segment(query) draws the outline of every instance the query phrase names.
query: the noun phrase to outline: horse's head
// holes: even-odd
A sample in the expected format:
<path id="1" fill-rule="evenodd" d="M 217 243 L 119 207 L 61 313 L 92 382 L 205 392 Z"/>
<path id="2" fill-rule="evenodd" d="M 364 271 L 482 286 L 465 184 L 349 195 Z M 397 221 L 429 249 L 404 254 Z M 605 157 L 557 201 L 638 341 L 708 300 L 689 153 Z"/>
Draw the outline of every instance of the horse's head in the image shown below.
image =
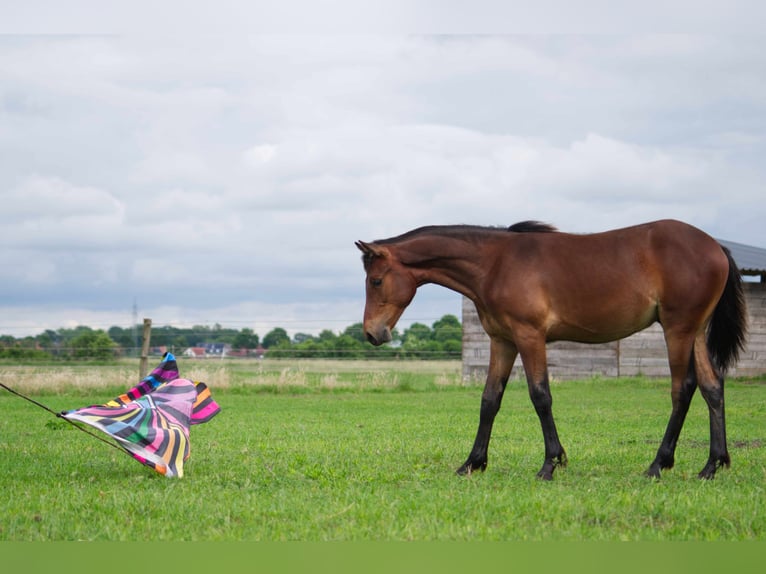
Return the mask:
<path id="1" fill-rule="evenodd" d="M 399 261 L 392 250 L 386 245 L 357 241 L 356 245 L 363 254 L 362 258 L 366 274 L 366 301 L 364 313 L 363 326 L 366 338 L 371 344 L 378 346 L 392 339 L 391 331 L 414 296 L 417 288 L 417 283 L 411 272 Z"/>

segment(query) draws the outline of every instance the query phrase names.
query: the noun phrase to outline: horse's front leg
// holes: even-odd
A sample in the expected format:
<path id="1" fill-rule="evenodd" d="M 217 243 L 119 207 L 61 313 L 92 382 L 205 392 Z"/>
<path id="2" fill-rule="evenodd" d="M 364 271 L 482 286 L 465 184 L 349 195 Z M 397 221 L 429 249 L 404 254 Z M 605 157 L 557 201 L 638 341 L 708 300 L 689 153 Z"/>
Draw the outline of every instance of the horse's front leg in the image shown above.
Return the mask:
<path id="1" fill-rule="evenodd" d="M 550 391 L 544 337 L 528 337 L 524 346 L 520 350 L 528 385 L 529 394 L 541 424 L 545 447 L 545 458 L 542 468 L 537 474 L 538 478 L 545 480 L 552 480 L 554 471 L 557 466 L 566 466 L 567 460 L 566 454 L 560 442 L 552 412 L 552 396 Z"/>
<path id="2" fill-rule="evenodd" d="M 517 354 L 516 347 L 505 341 L 492 339 L 490 346 L 490 357 L 488 373 L 481 401 L 480 418 L 479 424 L 473 447 L 466 461 L 456 472 L 461 475 L 469 475 L 475 470 L 485 471 L 487 465 L 488 455 L 488 447 L 495 417 L 500 408 L 503 394 Z"/>

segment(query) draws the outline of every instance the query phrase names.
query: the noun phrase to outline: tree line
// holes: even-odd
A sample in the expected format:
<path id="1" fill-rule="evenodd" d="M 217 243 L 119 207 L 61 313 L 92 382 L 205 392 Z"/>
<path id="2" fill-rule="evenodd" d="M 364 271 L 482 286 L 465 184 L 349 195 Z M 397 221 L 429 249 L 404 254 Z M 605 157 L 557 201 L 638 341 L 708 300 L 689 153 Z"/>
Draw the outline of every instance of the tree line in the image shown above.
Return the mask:
<path id="1" fill-rule="evenodd" d="M 290 337 L 284 328 L 276 327 L 261 337 L 250 328 L 237 330 L 216 324 L 212 326 L 196 325 L 190 328 L 166 326 L 152 326 L 150 341 L 152 350 L 165 349 L 179 355 L 193 347 L 226 347 L 232 356 L 268 356 L 274 358 L 385 358 L 452 359 L 460 358 L 462 351 L 462 325 L 455 315 L 445 315 L 430 326 L 417 321 L 402 331 L 394 328 L 392 342 L 380 347 L 374 347 L 366 341 L 361 322 L 351 325 L 338 334 L 326 328 L 317 335 L 299 332 Z M 35 336 L 16 338 L 9 335 L 0 335 L 0 358 L 13 359 L 107 360 L 122 356 L 138 356 L 141 345 L 142 326 L 125 328 L 114 326 L 105 331 L 83 326 L 45 331 Z"/>

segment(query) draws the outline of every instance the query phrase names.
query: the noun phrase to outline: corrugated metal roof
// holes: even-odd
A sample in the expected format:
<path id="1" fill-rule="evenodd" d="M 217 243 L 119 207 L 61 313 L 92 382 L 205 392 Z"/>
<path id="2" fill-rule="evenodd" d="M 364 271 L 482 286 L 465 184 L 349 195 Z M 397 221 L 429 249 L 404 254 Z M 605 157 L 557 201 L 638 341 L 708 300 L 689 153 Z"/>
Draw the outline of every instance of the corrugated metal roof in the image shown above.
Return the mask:
<path id="1" fill-rule="evenodd" d="M 742 273 L 745 274 L 755 275 L 766 274 L 766 249 L 725 240 L 718 239 L 719 243 L 728 248 Z"/>

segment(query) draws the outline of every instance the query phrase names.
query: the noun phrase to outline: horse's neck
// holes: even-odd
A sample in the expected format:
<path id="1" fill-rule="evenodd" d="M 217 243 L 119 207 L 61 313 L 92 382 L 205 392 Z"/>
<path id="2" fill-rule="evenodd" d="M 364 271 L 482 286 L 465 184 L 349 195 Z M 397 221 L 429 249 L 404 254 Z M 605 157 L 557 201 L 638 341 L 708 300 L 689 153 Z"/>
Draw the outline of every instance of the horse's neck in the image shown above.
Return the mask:
<path id="1" fill-rule="evenodd" d="M 414 239 L 398 246 L 399 259 L 414 275 L 419 285 L 431 283 L 440 285 L 460 293 L 470 298 L 475 299 L 482 266 L 482 252 L 475 243 L 461 239 L 441 237 L 435 237 Z"/>

